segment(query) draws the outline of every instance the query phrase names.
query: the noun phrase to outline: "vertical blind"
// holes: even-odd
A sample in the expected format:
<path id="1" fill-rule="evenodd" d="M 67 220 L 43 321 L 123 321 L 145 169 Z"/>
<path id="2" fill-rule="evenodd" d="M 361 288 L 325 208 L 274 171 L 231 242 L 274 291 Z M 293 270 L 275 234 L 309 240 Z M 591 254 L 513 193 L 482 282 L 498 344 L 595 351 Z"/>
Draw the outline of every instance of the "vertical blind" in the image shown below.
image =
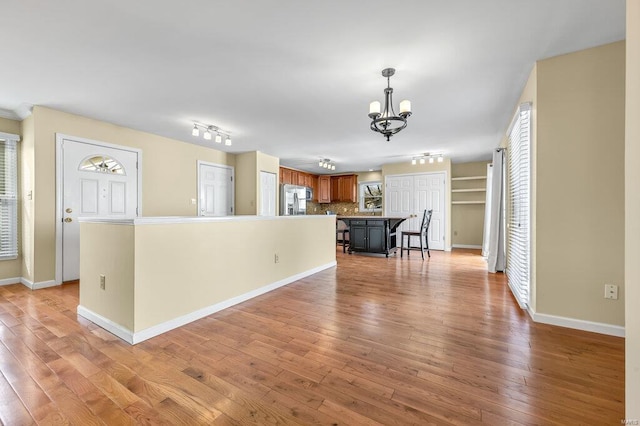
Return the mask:
<path id="1" fill-rule="evenodd" d="M 9 259 L 16 258 L 18 254 L 17 215 L 17 147 L 18 137 L 14 135 L 0 134 L 0 259 Z"/>
<path id="2" fill-rule="evenodd" d="M 529 302 L 530 268 L 530 169 L 531 103 L 521 104 L 513 120 L 508 138 L 507 156 L 508 186 L 507 200 L 508 204 L 508 221 L 507 268 L 508 284 L 521 307 L 526 308 Z"/>

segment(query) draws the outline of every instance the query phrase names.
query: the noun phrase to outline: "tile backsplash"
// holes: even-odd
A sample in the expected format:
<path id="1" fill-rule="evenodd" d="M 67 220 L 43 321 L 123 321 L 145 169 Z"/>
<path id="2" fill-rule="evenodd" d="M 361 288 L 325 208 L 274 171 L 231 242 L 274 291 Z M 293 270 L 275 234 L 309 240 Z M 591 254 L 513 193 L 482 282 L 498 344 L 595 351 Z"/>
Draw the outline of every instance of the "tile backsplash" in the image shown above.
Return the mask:
<path id="1" fill-rule="evenodd" d="M 307 202 L 307 215 L 324 215 L 328 211 L 332 211 L 339 215 L 352 216 L 357 215 L 376 216 L 380 216 L 382 212 L 362 212 L 358 211 L 359 207 L 359 203 L 347 202 L 323 203 Z"/>

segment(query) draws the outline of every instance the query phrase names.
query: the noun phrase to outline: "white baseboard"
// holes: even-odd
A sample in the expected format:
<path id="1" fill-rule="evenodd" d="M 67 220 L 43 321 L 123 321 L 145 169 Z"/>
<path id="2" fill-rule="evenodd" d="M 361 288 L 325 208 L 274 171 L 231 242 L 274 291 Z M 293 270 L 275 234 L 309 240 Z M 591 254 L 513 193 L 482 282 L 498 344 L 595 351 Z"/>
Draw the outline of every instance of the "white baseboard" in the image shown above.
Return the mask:
<path id="1" fill-rule="evenodd" d="M 106 330 L 130 344 L 133 344 L 133 335 L 132 331 L 127 329 L 116 323 L 78 304 L 77 310 L 77 314 L 85 318 Z"/>
<path id="2" fill-rule="evenodd" d="M 15 284 L 20 284 L 22 279 L 21 277 L 14 277 L 16 278 L 12 278 L 0 279 L 0 286 L 3 286 Z"/>
<path id="3" fill-rule="evenodd" d="M 198 310 L 148 328 L 138 332 L 133 332 L 81 306 L 78 306 L 78 314 L 103 328 L 131 344 L 136 344 L 171 330 L 187 324 L 212 314 L 266 293 L 331 267 L 336 266 L 337 262 L 333 261 L 328 263 L 264 286 L 249 292 Z"/>
<path id="4" fill-rule="evenodd" d="M 532 318 L 535 322 L 570 328 L 575 329 L 619 337 L 625 337 L 625 327 L 616 325 L 595 322 L 577 319 L 546 314 L 537 313 L 529 307 L 527 310 Z"/>
<path id="5" fill-rule="evenodd" d="M 22 277 L 20 280 L 21 283 L 32 290 L 35 290 L 59 285 L 53 280 L 44 281 L 35 283 Z"/>
<path id="6" fill-rule="evenodd" d="M 454 248 L 473 249 L 482 249 L 482 245 L 475 245 L 457 244 L 453 244 L 452 247 Z"/>

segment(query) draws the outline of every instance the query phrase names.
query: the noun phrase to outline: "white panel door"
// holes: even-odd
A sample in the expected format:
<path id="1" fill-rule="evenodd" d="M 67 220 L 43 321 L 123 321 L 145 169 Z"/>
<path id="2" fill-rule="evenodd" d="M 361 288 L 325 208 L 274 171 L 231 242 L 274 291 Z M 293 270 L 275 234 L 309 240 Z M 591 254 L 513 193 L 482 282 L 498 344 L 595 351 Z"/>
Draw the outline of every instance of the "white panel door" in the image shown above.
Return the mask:
<path id="1" fill-rule="evenodd" d="M 62 281 L 75 280 L 79 278 L 79 259 L 80 255 L 78 218 L 90 216 L 129 219 L 137 216 L 138 186 L 138 152 L 65 139 L 62 143 L 62 210 L 63 223 L 62 228 Z"/>
<path id="2" fill-rule="evenodd" d="M 413 211 L 413 203 L 412 199 L 413 195 L 413 176 L 388 176 L 385 181 L 385 216 L 404 217 L 411 215 Z"/>
<path id="3" fill-rule="evenodd" d="M 199 210 L 199 216 L 224 216 L 233 215 L 233 168 L 228 166 L 199 162 L 198 165 Z"/>
<path id="4" fill-rule="evenodd" d="M 430 249 L 444 250 L 445 248 L 445 185 L 445 173 L 434 173 L 427 175 L 426 182 L 427 203 L 425 209 L 433 209 L 428 235 Z"/>
<path id="5" fill-rule="evenodd" d="M 262 171 L 260 173 L 260 209 L 259 216 L 276 216 L 277 196 L 277 177 L 275 173 L 271 173 Z"/>
<path id="6" fill-rule="evenodd" d="M 444 238 L 445 232 L 445 173 L 425 173 L 427 174 L 407 175 L 387 176 L 385 188 L 385 215 L 395 217 L 411 217 L 403 222 L 398 229 L 397 245 L 400 246 L 400 230 L 419 230 L 424 212 L 429 209 L 433 210 L 428 236 L 430 249 L 444 250 L 445 246 Z M 417 245 L 417 239 L 411 245 Z"/>

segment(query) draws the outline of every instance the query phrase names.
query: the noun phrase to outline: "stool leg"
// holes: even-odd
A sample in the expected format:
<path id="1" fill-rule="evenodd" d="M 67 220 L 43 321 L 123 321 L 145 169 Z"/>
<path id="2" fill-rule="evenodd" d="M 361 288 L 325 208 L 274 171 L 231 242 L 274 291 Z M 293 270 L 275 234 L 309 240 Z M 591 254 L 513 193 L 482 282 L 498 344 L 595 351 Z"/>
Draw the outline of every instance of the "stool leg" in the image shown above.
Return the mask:
<path id="1" fill-rule="evenodd" d="M 405 233 L 401 232 L 401 259 L 403 256 L 404 238 L 404 234 Z"/>
<path id="2" fill-rule="evenodd" d="M 424 236 L 420 235 L 420 245 L 422 260 L 424 260 L 424 250 L 423 241 L 423 237 Z"/>

